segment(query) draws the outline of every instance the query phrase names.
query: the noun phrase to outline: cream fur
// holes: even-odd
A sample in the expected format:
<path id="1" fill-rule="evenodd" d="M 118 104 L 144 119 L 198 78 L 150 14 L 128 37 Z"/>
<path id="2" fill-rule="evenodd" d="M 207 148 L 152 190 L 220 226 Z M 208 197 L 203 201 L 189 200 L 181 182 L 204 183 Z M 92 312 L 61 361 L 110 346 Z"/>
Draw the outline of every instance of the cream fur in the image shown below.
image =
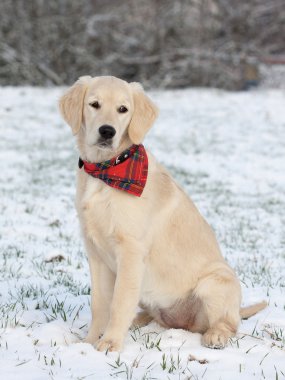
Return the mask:
<path id="1" fill-rule="evenodd" d="M 231 336 L 235 334 L 240 321 L 240 308 L 241 294 L 239 281 L 233 271 L 223 259 L 213 232 L 184 191 L 177 185 L 162 165 L 161 166 L 149 151 L 149 172 L 146 186 L 140 198 L 112 188 L 98 179 L 94 179 L 82 170 L 77 171 L 77 190 L 76 205 L 90 265 L 91 279 L 92 322 L 86 341 L 97 346 L 98 350 L 121 350 L 125 336 L 134 319 L 137 306 L 139 305 L 145 310 L 133 322 L 139 325 L 147 323 L 153 318 L 164 326 L 185 328 L 203 333 L 202 342 L 205 346 L 222 348 Z M 83 77 L 60 99 L 60 109 L 64 118 L 71 126 L 76 135 L 79 151 L 82 158 L 92 162 L 98 162 L 114 157 L 133 143 L 139 144 L 157 117 L 157 109 L 138 84 L 129 84 L 115 77 Z M 116 134 L 110 147 L 100 147 L 98 128 L 104 124 L 109 124 L 115 128 Z M 121 104 L 128 108 L 128 112 L 121 114 L 117 112 Z M 100 109 L 94 109 L 91 105 L 96 99 L 100 104 Z"/>

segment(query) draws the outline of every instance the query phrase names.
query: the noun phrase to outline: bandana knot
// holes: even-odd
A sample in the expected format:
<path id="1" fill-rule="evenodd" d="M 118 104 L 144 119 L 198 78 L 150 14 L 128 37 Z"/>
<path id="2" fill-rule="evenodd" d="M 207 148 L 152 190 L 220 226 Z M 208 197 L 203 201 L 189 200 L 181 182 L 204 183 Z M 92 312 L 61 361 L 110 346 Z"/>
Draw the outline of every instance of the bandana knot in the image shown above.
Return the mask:
<path id="1" fill-rule="evenodd" d="M 148 158 L 144 147 L 141 143 L 140 145 L 133 145 L 124 151 L 119 155 L 109 160 L 99 163 L 91 163 L 80 158 L 79 159 L 78 165 L 80 169 L 84 166 L 84 171 L 93 177 L 104 181 L 107 185 L 117 189 L 125 191 L 136 196 L 140 197 L 142 193 L 146 183 L 148 171 Z"/>

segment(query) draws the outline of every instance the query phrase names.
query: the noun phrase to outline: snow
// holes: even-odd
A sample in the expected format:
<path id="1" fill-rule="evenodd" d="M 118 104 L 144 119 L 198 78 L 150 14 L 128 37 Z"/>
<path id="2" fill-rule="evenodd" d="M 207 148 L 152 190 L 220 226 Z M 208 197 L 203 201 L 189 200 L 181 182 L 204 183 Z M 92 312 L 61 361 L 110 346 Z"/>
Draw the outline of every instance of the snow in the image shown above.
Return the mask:
<path id="1" fill-rule="evenodd" d="M 71 132 L 61 119 L 57 109 L 57 101 L 64 89 L 18 88 L 0 88 L 0 171 L 1 175 L 0 198 L 0 273 L 0 358 L 1 380 L 82 379 L 214 379 L 285 379 L 285 299 L 284 295 L 285 197 L 284 153 L 285 135 L 285 93 L 281 90 L 260 90 L 243 93 L 231 93 L 219 90 L 193 89 L 170 91 L 152 91 L 151 95 L 161 110 L 159 119 L 144 143 L 168 169 L 189 194 L 216 232 L 224 255 L 237 272 L 242 284 L 244 306 L 266 299 L 269 305 L 266 309 L 241 324 L 238 334 L 224 350 L 212 350 L 200 346 L 200 335 L 180 330 L 166 330 L 154 323 L 140 329 L 129 331 L 123 353 L 101 353 L 80 340 L 86 335 L 90 321 L 90 284 L 89 273 L 74 207 L 75 173 L 78 157 Z"/>

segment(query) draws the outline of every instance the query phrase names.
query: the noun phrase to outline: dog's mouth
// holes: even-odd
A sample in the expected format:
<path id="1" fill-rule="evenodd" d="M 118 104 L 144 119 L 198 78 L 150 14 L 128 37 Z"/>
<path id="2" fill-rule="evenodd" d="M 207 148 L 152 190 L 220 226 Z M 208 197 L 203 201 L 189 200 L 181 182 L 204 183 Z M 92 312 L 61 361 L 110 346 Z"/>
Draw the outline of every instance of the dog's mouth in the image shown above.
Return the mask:
<path id="1" fill-rule="evenodd" d="M 113 144 L 112 139 L 108 140 L 99 140 L 96 144 L 96 146 L 100 149 L 105 150 L 110 149 L 108 150 L 112 150 L 113 146 Z"/>

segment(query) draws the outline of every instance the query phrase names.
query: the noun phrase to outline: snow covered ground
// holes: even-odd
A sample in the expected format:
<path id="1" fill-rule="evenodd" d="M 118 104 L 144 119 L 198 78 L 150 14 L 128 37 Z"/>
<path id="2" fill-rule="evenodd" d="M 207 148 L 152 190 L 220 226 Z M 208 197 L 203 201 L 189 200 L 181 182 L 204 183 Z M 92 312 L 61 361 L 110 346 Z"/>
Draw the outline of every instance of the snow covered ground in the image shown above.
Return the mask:
<path id="1" fill-rule="evenodd" d="M 244 306 L 265 299 L 270 304 L 265 310 L 241 324 L 238 334 L 224 350 L 212 350 L 200 346 L 200 335 L 180 330 L 166 330 L 153 323 L 142 329 L 128 332 L 123 353 L 99 353 L 89 344 L 80 343 L 80 339 L 86 335 L 90 319 L 89 272 L 80 236 L 74 207 L 75 177 L 77 154 L 71 132 L 58 115 L 57 101 L 63 89 L 0 88 L 0 173 L 1 177 L 0 198 L 0 380 L 85 379 L 216 379 L 285 379 L 285 230 L 285 176 L 284 172 L 285 118 L 285 93 L 280 90 L 266 90 L 243 93 L 230 93 L 218 90 L 193 89 L 150 93 L 162 110 L 159 119 L 144 143 L 168 168 L 176 179 L 184 187 L 216 232 L 224 254 L 239 275 L 242 285 Z"/>

